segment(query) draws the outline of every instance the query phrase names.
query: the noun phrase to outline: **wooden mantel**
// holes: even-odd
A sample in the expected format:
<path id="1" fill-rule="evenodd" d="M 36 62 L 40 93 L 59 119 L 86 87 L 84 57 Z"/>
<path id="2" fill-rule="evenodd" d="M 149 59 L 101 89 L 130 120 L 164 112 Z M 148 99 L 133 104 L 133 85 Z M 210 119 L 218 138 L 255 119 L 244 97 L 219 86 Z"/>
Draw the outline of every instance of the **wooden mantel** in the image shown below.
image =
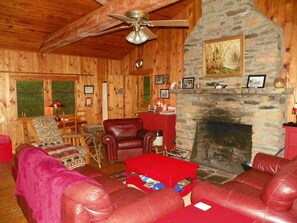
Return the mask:
<path id="1" fill-rule="evenodd" d="M 227 88 L 223 89 L 205 88 L 201 88 L 199 89 L 172 89 L 171 88 L 170 93 L 175 94 L 257 94 L 262 95 L 281 94 L 292 94 L 294 89 L 290 88 L 284 88 L 280 89 L 272 88 L 257 88 L 259 89 L 251 88 Z"/>

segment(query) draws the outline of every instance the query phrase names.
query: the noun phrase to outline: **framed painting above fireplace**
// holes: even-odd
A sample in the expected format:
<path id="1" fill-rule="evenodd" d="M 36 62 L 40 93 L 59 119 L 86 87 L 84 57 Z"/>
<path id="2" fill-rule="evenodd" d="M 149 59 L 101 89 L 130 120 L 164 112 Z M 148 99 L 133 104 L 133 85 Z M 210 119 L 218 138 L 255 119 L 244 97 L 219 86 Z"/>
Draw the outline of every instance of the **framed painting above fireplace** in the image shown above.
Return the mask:
<path id="1" fill-rule="evenodd" d="M 243 75 L 244 53 L 244 35 L 239 35 L 237 36 L 227 37 L 216 39 L 208 40 L 203 42 L 203 73 L 205 77 L 215 78 L 218 77 L 224 77 L 241 76 Z"/>

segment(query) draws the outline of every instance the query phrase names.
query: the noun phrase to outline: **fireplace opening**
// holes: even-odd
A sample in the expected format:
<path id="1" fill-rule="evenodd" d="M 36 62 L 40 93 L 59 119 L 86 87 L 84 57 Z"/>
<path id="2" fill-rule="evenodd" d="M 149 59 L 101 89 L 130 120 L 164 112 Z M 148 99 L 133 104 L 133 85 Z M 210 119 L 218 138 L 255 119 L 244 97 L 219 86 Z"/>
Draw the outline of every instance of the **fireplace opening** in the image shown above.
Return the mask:
<path id="1" fill-rule="evenodd" d="M 230 123 L 214 121 L 201 121 L 197 122 L 196 133 L 190 160 L 199 164 L 212 167 L 216 169 L 231 173 L 238 174 L 244 171 L 241 165 L 242 162 L 251 160 L 252 140 L 252 125 L 247 125 L 234 123 Z"/>

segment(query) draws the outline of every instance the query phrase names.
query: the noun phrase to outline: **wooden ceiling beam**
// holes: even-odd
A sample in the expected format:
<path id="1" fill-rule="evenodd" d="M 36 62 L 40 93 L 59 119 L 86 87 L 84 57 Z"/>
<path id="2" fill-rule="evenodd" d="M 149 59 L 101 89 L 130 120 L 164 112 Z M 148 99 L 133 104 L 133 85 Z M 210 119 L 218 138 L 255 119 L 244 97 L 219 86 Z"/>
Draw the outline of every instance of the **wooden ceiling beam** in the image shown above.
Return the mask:
<path id="1" fill-rule="evenodd" d="M 45 40 L 40 48 L 40 52 L 47 52 L 52 51 L 80 40 L 87 37 L 93 36 L 99 33 L 104 30 L 111 28 L 122 23 L 122 22 L 113 18 L 107 15 L 116 13 L 119 14 L 123 14 L 130 10 L 134 10 L 136 9 L 145 11 L 150 12 L 158 9 L 173 3 L 177 2 L 179 0 L 144 0 L 140 1 L 132 0 L 113 0 L 94 11 L 77 20 L 52 34 L 47 38 Z"/>
<path id="2" fill-rule="evenodd" d="M 102 5 L 104 5 L 113 0 L 94 0 L 97 2 Z"/>

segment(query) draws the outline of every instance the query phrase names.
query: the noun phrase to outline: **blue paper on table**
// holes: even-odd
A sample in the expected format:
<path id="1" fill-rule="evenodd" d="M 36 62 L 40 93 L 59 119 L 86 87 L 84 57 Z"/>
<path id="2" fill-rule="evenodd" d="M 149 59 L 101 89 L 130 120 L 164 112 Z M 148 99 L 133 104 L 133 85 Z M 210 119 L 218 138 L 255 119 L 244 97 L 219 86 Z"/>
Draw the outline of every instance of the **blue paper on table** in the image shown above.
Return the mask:
<path id="1" fill-rule="evenodd" d="M 153 185 L 153 190 L 158 190 L 166 187 L 165 186 L 165 185 L 161 183 L 157 183 Z"/>
<path id="2" fill-rule="evenodd" d="M 174 187 L 175 192 L 176 191 L 179 192 L 183 190 L 182 187 L 181 187 L 177 185 Z"/>

